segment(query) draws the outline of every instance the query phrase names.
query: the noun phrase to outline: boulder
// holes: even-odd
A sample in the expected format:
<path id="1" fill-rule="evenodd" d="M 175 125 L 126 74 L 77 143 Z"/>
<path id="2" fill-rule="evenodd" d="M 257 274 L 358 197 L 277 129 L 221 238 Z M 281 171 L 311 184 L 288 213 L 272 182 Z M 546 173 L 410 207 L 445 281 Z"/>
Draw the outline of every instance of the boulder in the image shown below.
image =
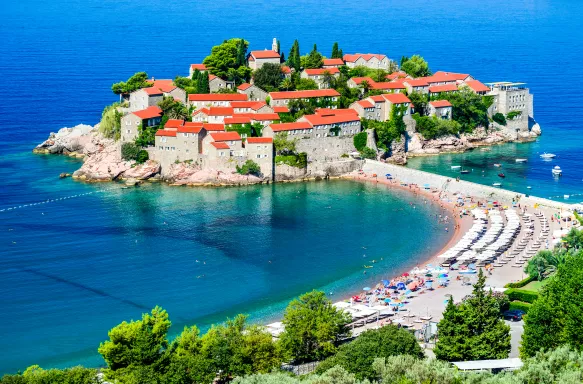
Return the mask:
<path id="1" fill-rule="evenodd" d="M 125 179 L 130 179 L 145 180 L 149 179 L 160 172 L 161 168 L 160 164 L 153 160 L 149 160 L 142 164 L 136 164 L 128 170 L 124 171 L 121 177 Z"/>
<path id="2" fill-rule="evenodd" d="M 86 147 L 90 146 L 94 146 L 94 141 L 97 131 L 93 126 L 81 124 L 71 128 L 62 128 L 56 133 L 51 133 L 48 139 L 36 147 L 33 151 L 35 153 L 47 153 L 56 154 L 76 152 L 77 153 L 83 154 L 87 153 Z"/>

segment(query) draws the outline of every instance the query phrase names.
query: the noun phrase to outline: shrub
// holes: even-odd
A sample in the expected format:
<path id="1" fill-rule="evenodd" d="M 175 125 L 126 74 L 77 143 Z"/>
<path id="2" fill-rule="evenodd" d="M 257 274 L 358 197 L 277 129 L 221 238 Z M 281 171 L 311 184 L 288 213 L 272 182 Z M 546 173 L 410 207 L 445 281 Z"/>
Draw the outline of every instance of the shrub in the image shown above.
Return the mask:
<path id="1" fill-rule="evenodd" d="M 506 294 L 511 301 L 520 301 L 529 303 L 533 303 L 539 296 L 538 292 L 512 288 L 505 291 Z"/>
<path id="2" fill-rule="evenodd" d="M 145 150 L 141 149 L 138 153 L 136 160 L 137 163 L 141 164 L 149 160 L 149 153 Z"/>
<path id="3" fill-rule="evenodd" d="M 528 277 L 520 281 L 513 283 L 509 283 L 504 286 L 507 288 L 521 288 L 523 287 L 532 281 L 535 280 L 535 277 L 531 276 Z"/>
<path id="4" fill-rule="evenodd" d="M 361 132 L 357 134 L 353 137 L 354 148 L 355 147 L 357 151 L 361 151 L 366 147 L 367 141 L 367 132 Z"/>
<path id="5" fill-rule="evenodd" d="M 377 158 L 377 154 L 376 151 L 371 148 L 367 147 L 365 147 L 360 153 L 361 157 L 365 159 L 373 159 L 373 160 Z"/>
<path id="6" fill-rule="evenodd" d="M 506 115 L 506 119 L 508 120 L 512 120 L 521 115 L 522 115 L 522 112 L 520 111 L 511 111 Z"/>
<path id="7" fill-rule="evenodd" d="M 136 160 L 138 159 L 138 156 L 141 150 L 139 146 L 138 146 L 134 143 L 123 143 L 121 149 L 122 158 L 127 161 Z"/>
<path id="8" fill-rule="evenodd" d="M 497 124 L 505 126 L 507 124 L 505 116 L 501 113 L 495 113 L 492 118 Z"/>
<path id="9" fill-rule="evenodd" d="M 119 103 L 115 103 L 104 108 L 101 120 L 99 124 L 99 131 L 104 137 L 116 140 L 116 141 L 120 139 L 121 133 L 121 119 L 123 115 L 118 109 L 120 105 Z"/>
<path id="10" fill-rule="evenodd" d="M 251 160 L 247 160 L 240 168 L 237 164 L 236 168 L 237 172 L 242 175 L 249 175 L 249 174 L 258 176 L 261 174 L 261 170 L 259 165 L 253 161 Z"/>
<path id="11" fill-rule="evenodd" d="M 511 301 L 509 305 L 509 310 L 521 310 L 527 313 L 528 313 L 528 311 L 532 305 L 533 304 L 525 302 L 519 301 Z"/>

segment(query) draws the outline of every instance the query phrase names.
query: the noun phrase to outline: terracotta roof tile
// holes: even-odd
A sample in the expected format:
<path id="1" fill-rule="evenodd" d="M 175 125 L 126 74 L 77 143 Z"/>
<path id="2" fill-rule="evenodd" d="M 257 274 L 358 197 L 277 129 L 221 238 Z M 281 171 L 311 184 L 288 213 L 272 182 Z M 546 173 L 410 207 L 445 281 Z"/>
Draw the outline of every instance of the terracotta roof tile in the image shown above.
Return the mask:
<path id="1" fill-rule="evenodd" d="M 438 101 L 433 101 L 428 104 L 430 104 L 434 107 L 437 108 L 452 107 L 452 104 L 447 100 L 436 100 Z"/>
<path id="2" fill-rule="evenodd" d="M 268 137 L 250 137 L 246 139 L 246 143 L 251 144 L 269 143 L 273 143 L 273 139 Z"/>
<path id="3" fill-rule="evenodd" d="M 135 115 L 141 119 L 148 119 L 152 118 L 159 117 L 162 115 L 162 110 L 157 106 L 151 106 L 143 110 L 131 112 Z"/>
<path id="4" fill-rule="evenodd" d="M 230 132 L 225 132 L 211 133 L 210 135 L 212 139 L 216 142 L 223 141 L 232 141 L 241 140 L 241 137 L 238 132 L 232 131 L 228 131 Z"/>
<path id="5" fill-rule="evenodd" d="M 310 129 L 313 127 L 307 122 L 293 122 L 291 123 L 272 124 L 268 126 L 274 131 L 272 132 L 280 132 L 296 130 L 301 130 Z"/>
<path id="6" fill-rule="evenodd" d="M 334 89 L 322 89 L 320 90 L 315 90 L 295 91 L 273 92 L 269 94 L 272 100 L 287 99 L 315 98 L 324 97 L 337 97 L 341 95 Z"/>

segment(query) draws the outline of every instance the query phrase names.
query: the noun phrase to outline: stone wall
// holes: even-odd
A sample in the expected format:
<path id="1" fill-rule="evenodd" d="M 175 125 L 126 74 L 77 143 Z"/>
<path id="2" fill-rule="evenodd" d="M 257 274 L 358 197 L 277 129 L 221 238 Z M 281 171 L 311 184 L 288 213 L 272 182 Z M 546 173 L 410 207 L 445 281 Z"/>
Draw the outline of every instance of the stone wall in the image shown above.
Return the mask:
<path id="1" fill-rule="evenodd" d="M 325 162 L 341 160 L 343 154 L 348 154 L 354 151 L 353 136 L 343 136 L 339 137 L 326 137 L 303 139 L 298 140 L 297 147 L 297 152 L 306 152 L 308 156 L 308 160 L 312 162 Z"/>
<path id="2" fill-rule="evenodd" d="M 352 159 L 350 160 L 346 160 L 330 162 L 313 162 L 308 164 L 307 168 L 299 168 L 286 165 L 275 165 L 275 181 L 292 181 L 306 179 L 332 177 L 339 176 L 361 169 L 365 161 Z"/>
<path id="3" fill-rule="evenodd" d="M 388 173 L 401 182 L 423 186 L 427 184 L 432 188 L 436 188 L 451 192 L 459 192 L 480 198 L 484 198 L 490 200 L 501 200 L 506 202 L 518 197 L 520 202 L 532 205 L 537 204 L 558 209 L 570 209 L 570 205 L 563 203 L 532 196 L 528 197 L 524 194 L 507 190 L 461 180 L 457 181 L 452 178 L 396 165 L 383 163 L 376 161 L 366 160 L 362 168 L 367 174 L 375 173 L 380 177 L 384 177 Z"/>

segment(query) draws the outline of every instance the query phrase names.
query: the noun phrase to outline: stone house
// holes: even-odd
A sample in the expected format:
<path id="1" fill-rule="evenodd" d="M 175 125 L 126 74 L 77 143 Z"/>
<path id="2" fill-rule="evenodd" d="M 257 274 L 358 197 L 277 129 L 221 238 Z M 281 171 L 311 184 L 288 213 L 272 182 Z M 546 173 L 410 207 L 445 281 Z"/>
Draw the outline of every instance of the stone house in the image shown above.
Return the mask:
<path id="1" fill-rule="evenodd" d="M 333 102 L 336 102 L 340 96 L 340 95 L 336 90 L 332 89 L 324 89 L 320 90 L 291 91 L 273 92 L 269 92 L 270 100 L 270 107 L 283 106 L 287 106 L 290 100 L 305 99 L 303 100 L 312 99 L 320 100 L 324 99 L 328 99 Z"/>
<path id="2" fill-rule="evenodd" d="M 395 72 L 386 75 L 386 79 L 390 81 L 394 81 L 400 79 L 413 78 L 406 73 L 401 71 L 397 71 L 399 72 Z"/>
<path id="3" fill-rule="evenodd" d="M 386 101 L 386 120 L 390 119 L 390 115 L 393 105 L 398 106 L 403 106 L 407 107 L 403 115 L 409 115 L 410 113 L 411 102 L 409 98 L 405 94 L 399 93 L 394 94 L 383 94 L 382 96 Z"/>
<path id="4" fill-rule="evenodd" d="M 202 125 L 188 122 L 180 126 L 171 128 L 167 127 L 162 130 L 157 130 L 155 138 L 155 158 L 161 165 L 164 168 L 176 162 L 192 161 L 199 162 L 201 154 L 201 148 L 202 141 L 206 135 L 206 131 Z"/>
<path id="5" fill-rule="evenodd" d="M 230 81 L 229 83 L 222 79 L 214 75 L 210 74 L 209 75 L 209 89 L 211 93 L 215 93 L 225 89 L 229 89 L 232 84 Z"/>
<path id="6" fill-rule="evenodd" d="M 291 78 L 292 71 L 290 67 L 285 65 L 282 65 L 282 73 L 283 71 L 284 78 Z"/>
<path id="7" fill-rule="evenodd" d="M 229 107 L 231 101 L 247 101 L 248 99 L 246 94 L 216 93 L 218 94 L 188 94 L 188 105 L 194 107 L 198 109 L 206 107 Z"/>
<path id="8" fill-rule="evenodd" d="M 335 67 L 331 68 L 307 69 L 303 70 L 300 75 L 301 78 L 313 80 L 318 85 L 319 89 L 323 89 L 330 88 L 330 84 L 327 84 L 324 82 L 326 74 L 328 74 L 337 79 L 340 75 L 340 71 Z"/>
<path id="9" fill-rule="evenodd" d="M 263 176 L 273 179 L 274 175 L 274 151 L 273 138 L 269 137 L 250 137 L 245 140 L 245 150 L 247 159 L 253 161 L 259 165 Z"/>
<path id="10" fill-rule="evenodd" d="M 203 64 L 192 64 L 190 65 L 189 74 L 189 78 L 192 78 L 193 75 L 196 69 L 197 69 L 201 72 L 206 72 L 207 70 L 206 66 Z"/>
<path id="11" fill-rule="evenodd" d="M 316 114 L 310 115 L 305 115 L 298 119 L 298 122 L 307 122 L 313 127 L 312 136 L 315 138 L 341 136 L 350 136 L 359 133 L 361 130 L 361 124 L 360 117 L 354 109 L 343 109 L 337 110 L 323 109 L 317 111 Z"/>
<path id="12" fill-rule="evenodd" d="M 313 132 L 313 128 L 310 123 L 306 121 L 298 122 L 285 123 L 277 124 L 272 124 L 264 128 L 263 133 L 262 132 L 263 137 L 269 137 L 273 138 L 280 133 L 284 133 L 291 137 L 311 137 Z"/>
<path id="13" fill-rule="evenodd" d="M 425 79 L 421 78 L 417 79 L 405 79 L 401 82 L 406 89 L 409 95 L 410 94 L 414 92 L 415 92 L 423 94 L 428 94 L 429 92 L 429 84 Z"/>
<path id="14" fill-rule="evenodd" d="M 356 101 L 351 104 L 348 108 L 355 110 L 360 117 L 366 119 L 375 120 L 375 104 L 370 101 L 365 99 L 365 100 Z"/>
<path id="15" fill-rule="evenodd" d="M 208 109 L 206 122 L 213 124 L 223 124 L 226 117 L 231 117 L 234 113 L 232 107 L 210 107 Z M 195 121 L 194 119 L 193 117 L 193 121 Z"/>
<path id="16" fill-rule="evenodd" d="M 242 145 L 242 137 L 236 132 L 233 131 L 229 132 L 223 132 L 209 133 L 202 141 L 202 151 L 203 155 L 202 159 L 204 168 L 208 168 L 220 170 L 234 170 L 236 165 L 241 164 L 245 161 L 246 155 Z"/>
<path id="17" fill-rule="evenodd" d="M 165 97 L 171 97 L 178 101 L 185 103 L 186 99 L 186 92 L 182 89 L 175 86 L 172 80 L 154 80 L 151 87 L 140 89 L 130 93 L 129 102 L 129 110 L 134 111 L 146 109 L 147 107 L 157 105 Z"/>
<path id="18" fill-rule="evenodd" d="M 343 60 L 339 58 L 334 58 L 336 59 L 324 59 L 323 62 L 323 68 L 338 68 L 345 65 Z"/>
<path id="19" fill-rule="evenodd" d="M 442 93 L 446 93 L 457 92 L 459 87 L 455 84 L 446 84 L 444 85 L 439 85 L 429 86 L 428 90 L 430 97 L 433 97 L 438 96 Z"/>
<path id="20" fill-rule="evenodd" d="M 139 135 L 142 124 L 147 127 L 159 125 L 162 117 L 162 110 L 157 106 L 151 106 L 143 110 L 131 112 L 128 113 L 121 118 L 121 142 L 134 142 Z"/>
<path id="21" fill-rule="evenodd" d="M 261 68 L 264 64 L 269 63 L 276 64 L 280 64 L 281 59 L 280 54 L 273 50 L 264 50 L 262 51 L 251 51 L 248 56 L 247 61 L 248 61 L 248 65 L 252 70 L 256 70 Z"/>
<path id="22" fill-rule="evenodd" d="M 391 94 L 386 94 L 371 96 L 364 100 L 375 106 L 373 111 L 369 106 L 366 111 L 366 117 L 361 115 L 358 107 L 353 109 L 359 113 L 359 116 L 378 121 L 385 121 L 389 120 L 393 104 L 398 106 L 403 105 L 407 107 L 407 109 L 404 114 L 408 116 L 411 112 L 411 102 L 405 94 L 401 93 L 393 93 Z"/>
<path id="23" fill-rule="evenodd" d="M 345 54 L 342 59 L 349 68 L 353 68 L 359 66 L 363 66 L 367 68 L 389 70 L 390 61 L 386 55 L 378 54 L 358 54 Z"/>
<path id="24" fill-rule="evenodd" d="M 272 113 L 274 112 L 273 108 L 268 105 L 265 101 L 234 101 L 229 104 L 233 107 L 235 114 L 246 113 Z"/>
<path id="25" fill-rule="evenodd" d="M 529 91 L 525 83 L 498 82 L 496 83 L 489 83 L 491 91 L 487 94 L 493 96 L 494 101 L 490 109 L 490 115 L 497 113 L 501 113 L 505 115 L 511 112 L 520 112 L 521 114 L 514 119 L 517 121 L 523 121 L 528 125 L 528 117 L 534 118 L 533 111 L 533 96 Z"/>
<path id="26" fill-rule="evenodd" d="M 354 89 L 361 88 L 363 94 L 365 90 L 362 86 L 363 82 L 367 82 L 369 90 L 376 90 L 388 93 L 401 92 L 405 90 L 406 88 L 401 81 L 381 82 L 375 82 L 372 78 L 368 77 L 353 77 L 347 81 L 347 87 Z"/>
<path id="27" fill-rule="evenodd" d="M 445 100 L 435 100 L 437 101 L 432 101 L 428 103 L 429 115 L 432 116 L 437 116 L 438 118 L 450 120 L 452 119 L 452 109 L 453 109 L 452 105 L 449 101 Z"/>
<path id="28" fill-rule="evenodd" d="M 247 95 L 248 100 L 255 101 L 265 101 L 268 95 L 268 93 L 260 88 L 254 85 L 247 83 L 245 83 L 238 86 L 237 89 L 238 93 Z"/>
<path id="29" fill-rule="evenodd" d="M 490 88 L 479 81 L 477 80 L 468 80 L 470 81 L 465 81 L 464 84 L 470 88 L 474 93 L 481 95 L 486 95 L 489 91 L 490 93 Z"/>

